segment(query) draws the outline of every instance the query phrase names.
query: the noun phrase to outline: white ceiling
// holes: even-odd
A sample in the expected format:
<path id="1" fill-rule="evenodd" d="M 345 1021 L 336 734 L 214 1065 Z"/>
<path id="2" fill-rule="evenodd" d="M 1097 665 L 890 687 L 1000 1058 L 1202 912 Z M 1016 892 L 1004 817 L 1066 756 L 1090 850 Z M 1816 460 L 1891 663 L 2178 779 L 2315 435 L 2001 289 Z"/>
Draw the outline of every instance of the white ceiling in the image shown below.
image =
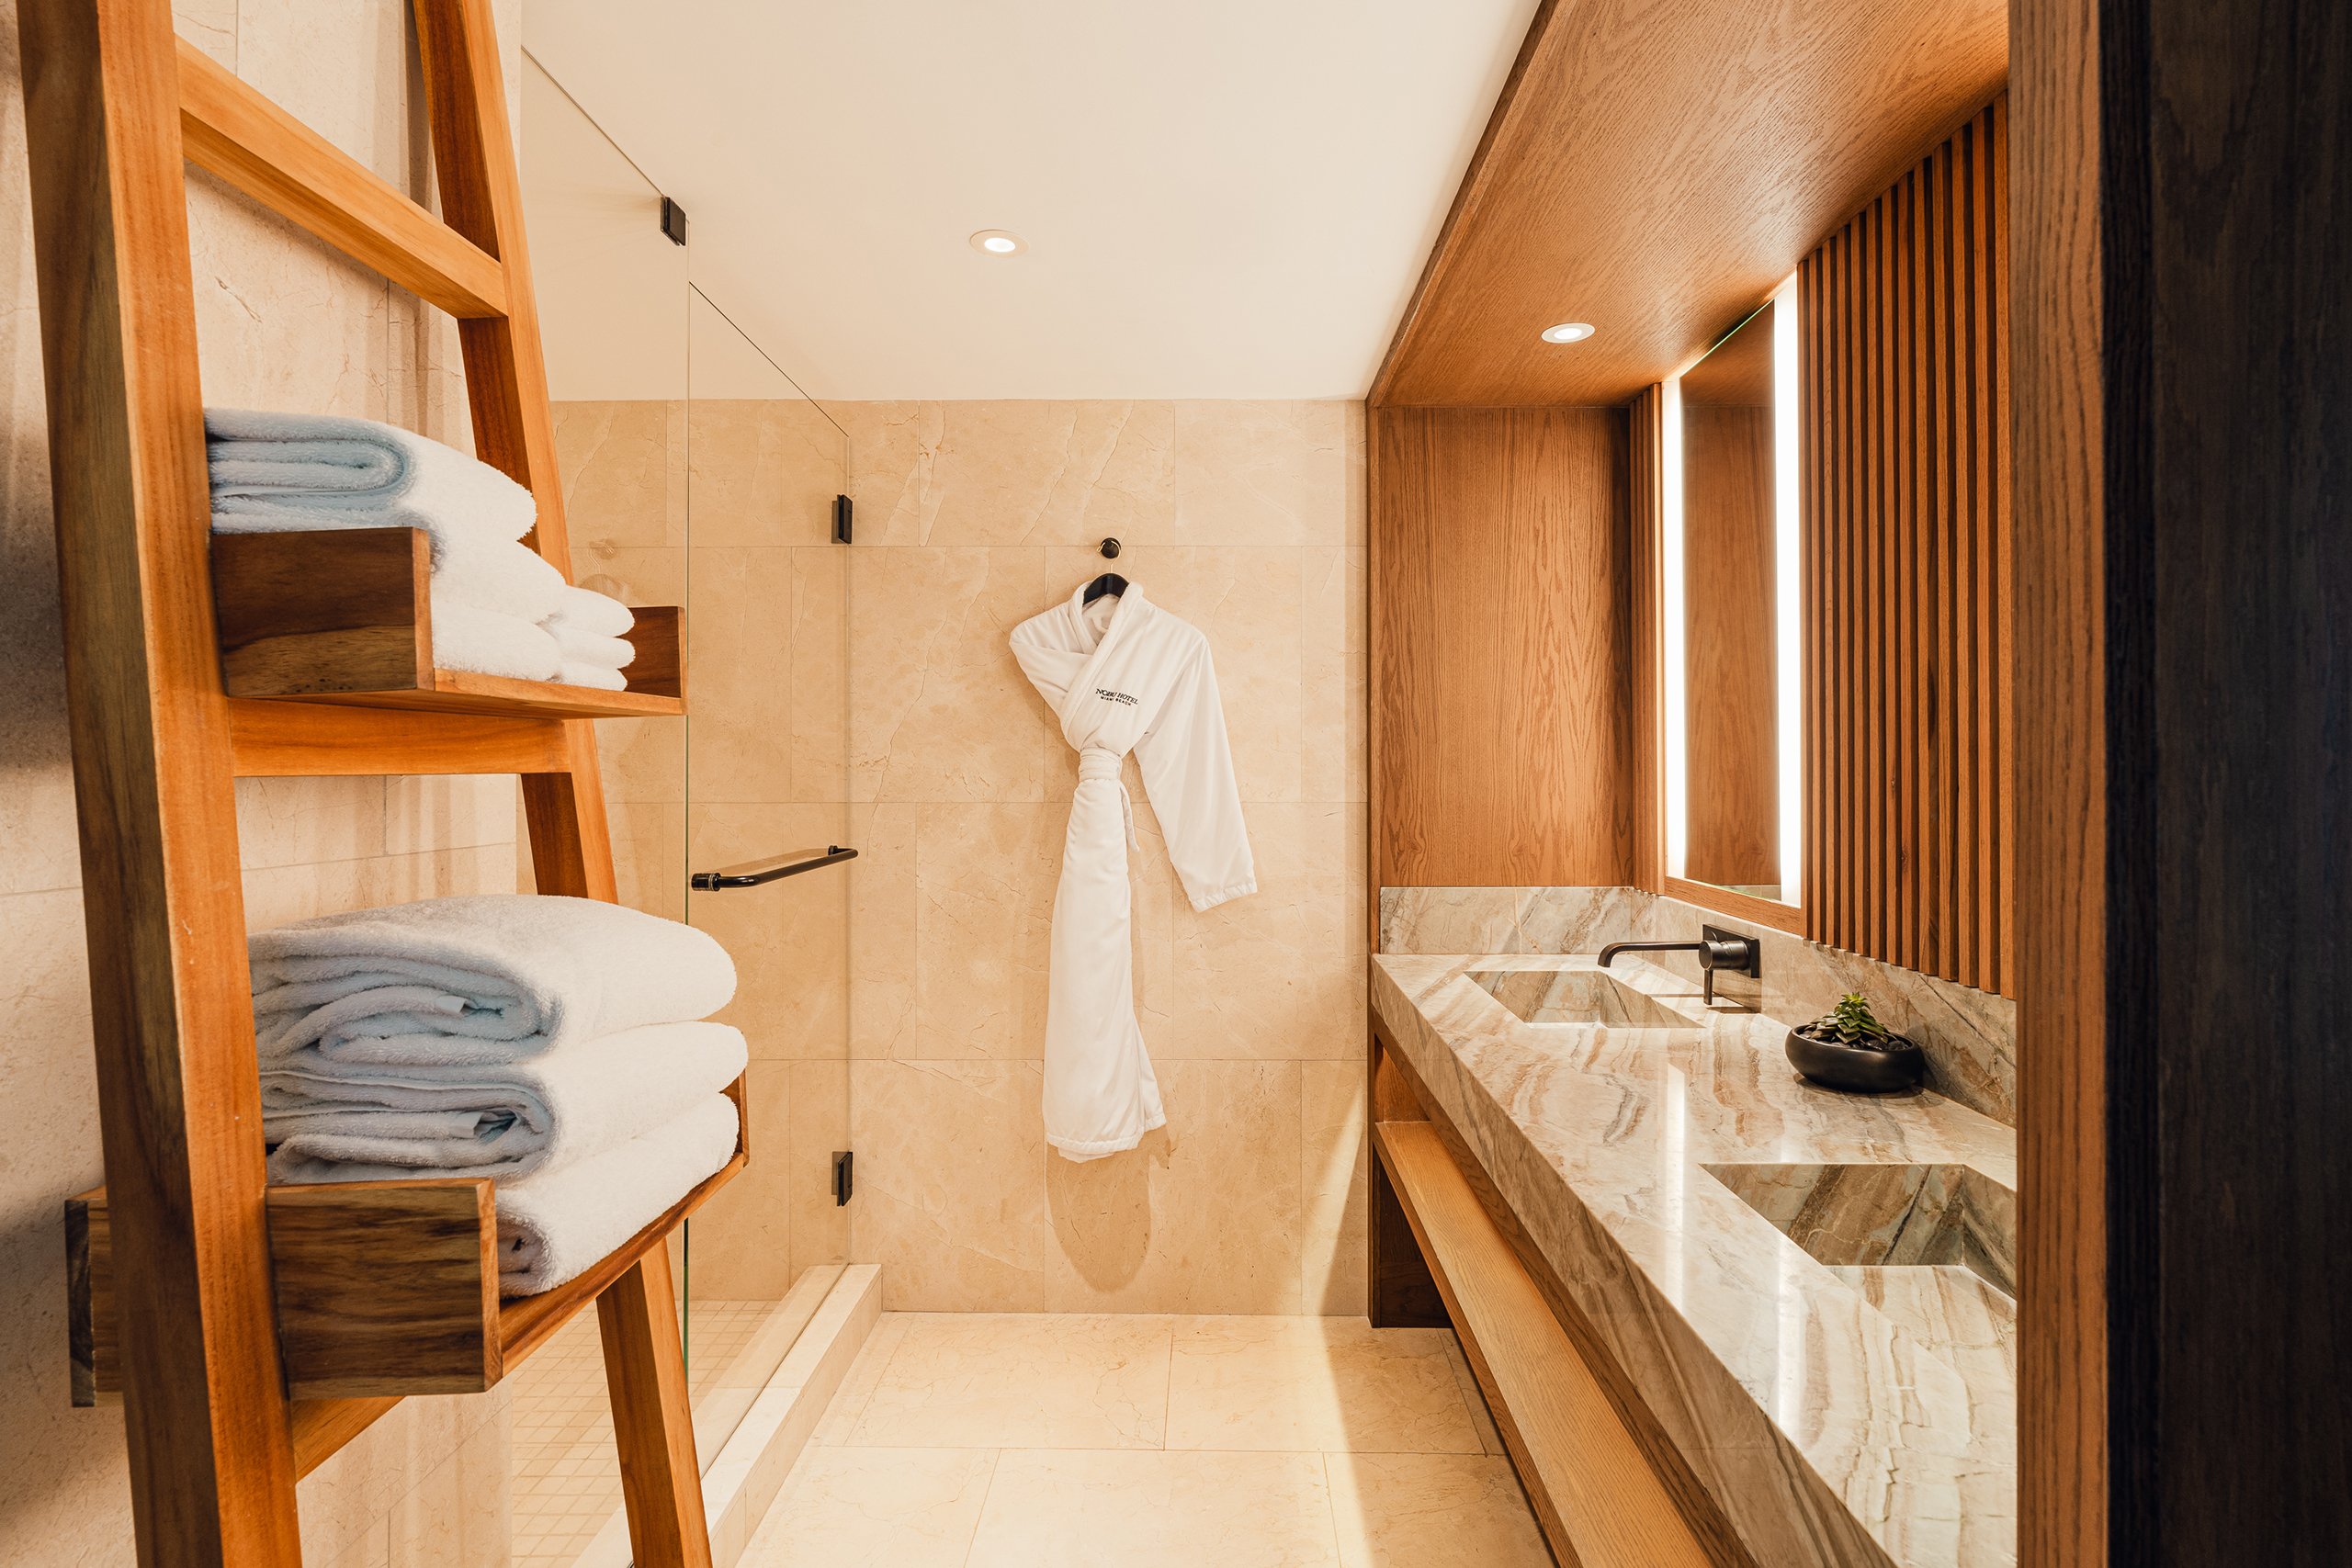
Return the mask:
<path id="1" fill-rule="evenodd" d="M 1532 0 L 529 0 L 526 46 L 691 219 L 695 279 L 818 398 L 1302 398 L 1362 396 L 1370 383 L 1534 9 Z M 981 257 L 967 236 L 988 227 L 1018 232 L 1031 249 L 1011 261 Z"/>

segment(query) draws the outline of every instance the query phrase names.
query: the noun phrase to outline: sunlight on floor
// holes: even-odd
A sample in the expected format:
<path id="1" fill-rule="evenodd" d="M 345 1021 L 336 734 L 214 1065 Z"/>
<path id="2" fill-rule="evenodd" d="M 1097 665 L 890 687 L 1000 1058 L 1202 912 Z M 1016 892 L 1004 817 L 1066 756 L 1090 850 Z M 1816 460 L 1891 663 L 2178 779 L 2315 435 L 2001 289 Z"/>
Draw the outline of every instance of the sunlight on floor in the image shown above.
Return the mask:
<path id="1" fill-rule="evenodd" d="M 622 1503 L 596 1315 L 582 1312 L 537 1352 L 514 1378 L 511 1568 L 568 1568 Z M 777 1303 L 707 1301 L 691 1304 L 689 1387 L 698 1409 L 719 1374 L 775 1310 Z"/>
<path id="2" fill-rule="evenodd" d="M 892 1314 L 883 1317 L 743 1558 L 743 1568 L 832 1568 L 868 1563 L 901 1568 L 1547 1568 L 1551 1561 L 1452 1334 L 1440 1330 L 1372 1330 L 1363 1318 Z"/>

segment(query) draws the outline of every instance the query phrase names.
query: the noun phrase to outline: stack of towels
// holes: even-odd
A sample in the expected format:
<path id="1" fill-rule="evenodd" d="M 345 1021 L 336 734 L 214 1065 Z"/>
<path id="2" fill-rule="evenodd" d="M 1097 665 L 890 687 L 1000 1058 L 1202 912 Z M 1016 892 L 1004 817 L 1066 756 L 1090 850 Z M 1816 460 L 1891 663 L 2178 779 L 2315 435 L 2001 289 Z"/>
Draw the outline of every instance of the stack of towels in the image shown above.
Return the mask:
<path id="1" fill-rule="evenodd" d="M 286 1183 L 452 1177 L 495 1179 L 501 1292 L 519 1296 L 550 1289 L 591 1268 L 727 1162 L 737 1146 L 738 1110 L 722 1091 L 744 1071 L 748 1050 L 739 1031 L 703 1020 L 731 999 L 737 978 L 728 953 L 703 931 L 604 901 L 559 897 L 490 895 L 435 899 L 318 919 L 254 934 L 249 947 L 270 1178 Z"/>
<path id="2" fill-rule="evenodd" d="M 537 523 L 532 493 L 504 474 L 452 447 L 387 423 L 345 418 L 208 408 L 206 416 L 213 530 L 232 533 L 405 526 L 427 533 L 431 552 L 431 618 L 435 662 L 442 668 L 619 690 L 634 648 L 622 636 L 634 623 L 628 608 L 605 595 L 568 584 L 561 572 L 520 541 Z"/>

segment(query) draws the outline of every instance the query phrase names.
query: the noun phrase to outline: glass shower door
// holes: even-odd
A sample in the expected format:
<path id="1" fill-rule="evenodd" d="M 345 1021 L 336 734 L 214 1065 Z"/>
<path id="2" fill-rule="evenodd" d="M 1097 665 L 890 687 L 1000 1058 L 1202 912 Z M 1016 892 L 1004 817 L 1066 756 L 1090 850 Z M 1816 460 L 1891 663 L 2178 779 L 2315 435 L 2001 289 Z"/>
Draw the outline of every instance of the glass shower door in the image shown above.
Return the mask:
<path id="1" fill-rule="evenodd" d="M 847 547 L 834 540 L 834 499 L 846 490 L 847 437 L 760 346 L 700 290 L 688 291 L 687 491 L 693 525 L 689 565 L 686 856 L 701 875 L 686 893 L 686 919 L 719 940 L 736 958 L 739 996 L 722 1018 L 744 1031 L 752 1055 L 745 1096 L 752 1163 L 686 1225 L 690 1381 L 696 1390 L 697 1449 L 707 1470 L 818 1303 L 848 1244 L 846 1212 L 833 1198 L 833 1157 L 848 1146 L 848 937 L 851 862 L 834 854 L 847 844 Z"/>
<path id="2" fill-rule="evenodd" d="M 575 581 L 634 605 L 686 605 L 688 530 L 685 435 L 688 370 L 688 254 L 660 232 L 661 194 L 550 76 L 526 56 L 522 76 L 524 195 Z M 569 1568 L 589 1551 L 627 1546 L 620 1477 L 595 1314 L 582 1313 L 512 1375 L 509 1560 L 514 1568 Z M 671 919 L 685 918 L 687 735 L 680 718 L 601 720 L 596 730 L 620 900 Z"/>

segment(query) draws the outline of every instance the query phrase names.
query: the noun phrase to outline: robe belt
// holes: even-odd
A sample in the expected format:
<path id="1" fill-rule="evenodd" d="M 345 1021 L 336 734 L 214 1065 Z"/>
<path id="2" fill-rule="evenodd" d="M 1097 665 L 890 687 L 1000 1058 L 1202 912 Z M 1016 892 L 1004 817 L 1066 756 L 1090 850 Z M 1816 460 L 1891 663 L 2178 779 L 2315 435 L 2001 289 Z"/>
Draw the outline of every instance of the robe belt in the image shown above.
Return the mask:
<path id="1" fill-rule="evenodd" d="M 1099 779 L 1110 781 L 1118 791 L 1127 842 L 1130 849 L 1139 852 L 1140 845 L 1136 827 L 1131 797 L 1123 779 L 1124 755 L 1104 747 L 1088 746 L 1080 750 L 1078 776 L 1080 783 Z"/>

